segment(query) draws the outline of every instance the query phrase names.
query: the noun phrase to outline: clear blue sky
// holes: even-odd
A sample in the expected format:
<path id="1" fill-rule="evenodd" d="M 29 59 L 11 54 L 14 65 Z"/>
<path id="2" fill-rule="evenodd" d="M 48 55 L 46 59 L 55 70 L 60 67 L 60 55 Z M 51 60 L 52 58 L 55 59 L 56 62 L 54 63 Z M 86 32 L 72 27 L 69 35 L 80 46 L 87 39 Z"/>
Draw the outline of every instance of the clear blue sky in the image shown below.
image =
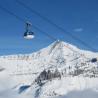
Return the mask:
<path id="1" fill-rule="evenodd" d="M 46 17 L 55 23 L 71 33 L 85 42 L 90 45 L 97 50 L 98 50 L 98 0 L 20 0 L 29 6 L 34 10 L 38 12 L 42 15 Z M 24 23 L 18 20 L 14 17 L 5 12 L 0 9 L 0 55 L 10 54 L 23 53 L 30 53 L 38 50 L 49 45 L 49 44 L 53 42 L 52 40 L 51 40 L 46 36 L 34 28 L 32 26 L 32 31 L 34 31 L 36 36 L 35 39 L 29 41 L 24 39 L 23 38 L 23 34 L 25 30 L 24 27 Z M 0 5 L 1 5 L 11 11 L 18 15 L 20 17 L 28 20 L 31 21 L 32 24 L 38 27 L 42 30 L 57 38 L 65 41 L 75 45 L 79 47 L 79 48 L 91 50 L 81 44 L 80 42 L 76 41 L 69 36 L 63 34 L 61 30 L 58 29 L 49 23 L 33 13 L 23 7 L 17 3 L 16 2 L 15 0 L 0 0 Z"/>

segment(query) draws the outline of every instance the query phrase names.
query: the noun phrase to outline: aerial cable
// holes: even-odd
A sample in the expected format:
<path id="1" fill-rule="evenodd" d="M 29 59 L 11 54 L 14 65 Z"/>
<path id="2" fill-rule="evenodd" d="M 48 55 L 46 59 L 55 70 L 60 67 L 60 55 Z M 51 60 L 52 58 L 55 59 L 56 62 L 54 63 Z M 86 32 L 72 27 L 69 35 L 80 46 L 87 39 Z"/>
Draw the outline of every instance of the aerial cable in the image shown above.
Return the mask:
<path id="1" fill-rule="evenodd" d="M 24 23 L 26 22 L 25 19 L 22 18 L 18 16 L 14 13 L 12 12 L 0 5 L 0 9 L 7 13 L 11 15 L 20 21 Z M 50 39 L 55 40 L 57 39 L 55 38 L 49 34 L 43 31 L 34 25 L 32 26 L 39 31 L 40 31 L 41 34 L 42 32 L 50 38 Z M 71 51 L 75 52 L 77 51 L 75 51 L 69 47 L 65 46 L 66 47 L 70 49 Z"/>
<path id="2" fill-rule="evenodd" d="M 92 47 L 88 44 L 86 43 L 82 40 L 72 34 L 64 29 L 60 26 L 55 23 L 46 17 L 42 15 L 28 6 L 24 3 L 19 0 L 16 0 L 16 2 L 22 6 L 30 11 L 40 17 L 44 20 L 51 24 L 60 30 L 63 31 L 62 33 L 67 35 L 71 37 L 75 40 L 79 42 L 83 45 L 89 49 L 96 51 L 98 51 L 96 49 Z"/>
<path id="3" fill-rule="evenodd" d="M 0 9 L 9 14 L 13 16 L 17 19 L 22 22 L 26 22 L 26 21 L 15 14 L 7 9 L 0 5 Z"/>
<path id="4" fill-rule="evenodd" d="M 0 9 L 5 12 L 16 18 L 18 20 L 24 23 L 26 23 L 26 20 L 18 16 L 14 13 L 10 11 L 4 7 L 0 5 Z M 41 31 L 39 32 L 44 34 L 52 40 L 54 40 L 52 41 L 58 40 L 46 32 L 38 28 L 37 26 L 33 25 L 32 25 L 36 30 Z"/>
<path id="5" fill-rule="evenodd" d="M 14 13 L 10 11 L 4 7 L 0 5 L 0 9 L 14 17 L 18 20 L 24 23 L 26 22 L 26 20 L 18 16 Z M 49 34 L 43 31 L 34 25 L 32 26 L 39 31 L 41 32 L 39 33 L 43 33 L 49 37 L 50 39 L 55 40 L 57 39 L 55 38 Z M 75 52 L 75 51 L 71 49 L 72 48 L 65 46 L 70 49 L 70 50 Z"/>
<path id="6" fill-rule="evenodd" d="M 18 16 L 14 13 L 12 12 L 0 5 L 0 9 L 1 9 L 5 12 L 11 15 L 20 21 L 24 23 L 26 22 L 25 19 L 22 18 Z M 42 32 L 50 38 L 50 39 L 55 40 L 57 39 L 55 38 L 49 34 L 43 31 L 34 25 L 32 26 L 39 31 L 40 31 L 41 34 Z M 70 49 L 71 51 L 76 52 L 74 50 L 69 47 L 65 46 L 66 47 Z M 3 48 L 2 50 L 4 50 Z"/>

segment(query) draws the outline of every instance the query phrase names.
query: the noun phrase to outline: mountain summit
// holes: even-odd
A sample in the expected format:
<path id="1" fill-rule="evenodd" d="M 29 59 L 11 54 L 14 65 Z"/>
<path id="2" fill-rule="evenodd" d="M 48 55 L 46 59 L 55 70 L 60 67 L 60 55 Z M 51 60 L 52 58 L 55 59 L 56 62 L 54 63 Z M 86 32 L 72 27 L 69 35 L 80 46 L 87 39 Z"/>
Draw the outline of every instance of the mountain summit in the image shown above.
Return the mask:
<path id="1" fill-rule="evenodd" d="M 0 59 L 0 72 L 6 72 L 14 81 L 13 86 L 14 90 L 18 91 L 19 94 L 33 94 L 31 95 L 35 98 L 44 98 L 60 96 L 64 95 L 69 92 L 75 90 L 80 90 L 92 88 L 93 89 L 97 89 L 98 81 L 98 57 L 98 53 L 95 53 L 88 51 L 81 50 L 74 46 L 70 44 L 57 40 L 59 41 L 56 41 L 47 47 L 38 51 L 30 54 L 22 54 L 5 56 L 1 56 Z"/>

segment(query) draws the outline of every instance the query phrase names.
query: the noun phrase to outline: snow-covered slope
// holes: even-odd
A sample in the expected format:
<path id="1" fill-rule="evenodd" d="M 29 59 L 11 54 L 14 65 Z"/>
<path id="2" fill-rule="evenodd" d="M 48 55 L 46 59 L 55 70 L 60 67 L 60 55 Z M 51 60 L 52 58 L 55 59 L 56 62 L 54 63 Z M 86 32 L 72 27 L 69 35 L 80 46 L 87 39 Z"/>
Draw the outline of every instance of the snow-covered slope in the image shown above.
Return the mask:
<path id="1" fill-rule="evenodd" d="M 6 72 L 9 77 L 14 81 L 13 85 L 11 87 L 16 91 L 27 96 L 28 95 L 32 95 L 32 98 L 34 97 L 35 98 L 39 97 L 40 98 L 44 98 L 53 97 L 62 96 L 70 92 L 75 90 L 92 89 L 96 91 L 97 91 L 98 87 L 98 63 L 97 59 L 98 57 L 98 53 L 95 53 L 88 51 L 81 50 L 74 46 L 69 44 L 62 41 L 56 41 L 47 47 L 36 52 L 31 54 L 27 54 L 23 55 L 24 54 L 17 55 L 1 56 L 0 59 L 0 75 L 2 72 Z"/>

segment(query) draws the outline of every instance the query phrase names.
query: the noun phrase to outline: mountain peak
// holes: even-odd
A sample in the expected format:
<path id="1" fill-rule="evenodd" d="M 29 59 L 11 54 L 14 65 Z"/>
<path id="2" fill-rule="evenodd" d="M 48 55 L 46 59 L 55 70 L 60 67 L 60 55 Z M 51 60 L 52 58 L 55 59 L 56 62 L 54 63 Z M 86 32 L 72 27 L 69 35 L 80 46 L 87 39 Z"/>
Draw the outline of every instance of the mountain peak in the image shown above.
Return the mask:
<path id="1" fill-rule="evenodd" d="M 52 50 L 56 48 L 56 49 L 60 48 L 58 49 L 62 49 L 66 51 L 70 51 L 74 52 L 75 51 L 79 51 L 79 49 L 75 46 L 60 40 L 58 40 L 54 42 L 48 47 L 51 47 L 50 51 L 51 50 Z"/>

